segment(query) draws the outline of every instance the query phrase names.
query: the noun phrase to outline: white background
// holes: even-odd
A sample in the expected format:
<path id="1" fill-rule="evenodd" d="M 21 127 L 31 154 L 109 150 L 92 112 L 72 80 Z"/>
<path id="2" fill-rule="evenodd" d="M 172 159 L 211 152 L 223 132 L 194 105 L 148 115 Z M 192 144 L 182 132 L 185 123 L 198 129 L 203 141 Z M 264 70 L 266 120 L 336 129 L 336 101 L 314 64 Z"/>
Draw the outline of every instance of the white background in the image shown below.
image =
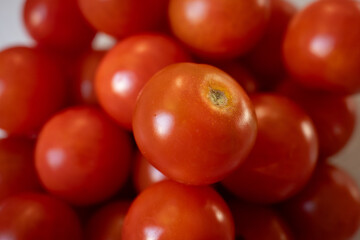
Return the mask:
<path id="1" fill-rule="evenodd" d="M 24 45 L 28 45 L 32 43 L 32 41 L 26 32 L 22 24 L 22 8 L 23 0 L 0 0 L 0 51 L 4 48 L 10 46 L 22 44 Z M 352 138 L 352 139 L 345 149 L 331 159 L 332 161 L 346 169 L 356 180 L 360 184 L 360 95 L 356 96 L 355 97 L 358 103 L 358 117 L 357 126 Z M 292 0 L 298 7 L 303 7 L 313 0 Z M 360 239 L 360 234 L 359 236 L 354 239 Z"/>

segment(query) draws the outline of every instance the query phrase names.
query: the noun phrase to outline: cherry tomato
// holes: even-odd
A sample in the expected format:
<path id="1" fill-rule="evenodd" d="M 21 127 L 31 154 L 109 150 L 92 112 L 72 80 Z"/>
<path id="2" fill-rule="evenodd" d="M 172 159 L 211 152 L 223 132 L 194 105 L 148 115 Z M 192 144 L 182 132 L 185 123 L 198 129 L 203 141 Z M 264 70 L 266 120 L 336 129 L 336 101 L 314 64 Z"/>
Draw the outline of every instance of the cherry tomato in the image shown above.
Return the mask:
<path id="1" fill-rule="evenodd" d="M 303 191 L 283 205 L 282 210 L 293 230 L 299 240 L 311 239 L 314 240 L 346 240 L 351 238 L 359 228 L 360 224 L 360 192 L 354 180 L 344 171 L 328 164 L 321 164 L 318 168 L 311 180 Z"/>
<path id="2" fill-rule="evenodd" d="M 220 64 L 216 64 L 217 67 L 224 71 L 237 81 L 244 89 L 249 95 L 258 91 L 258 83 L 249 71 L 245 69 L 240 61 L 231 61 L 229 62 L 223 62 Z"/>
<path id="3" fill-rule="evenodd" d="M 122 228 L 125 216 L 130 206 L 131 202 L 123 201 L 117 201 L 119 202 L 114 202 L 106 205 L 101 208 L 92 216 L 87 226 L 86 231 L 86 240 L 108 240 L 112 239 L 115 240 L 117 239 L 122 240 Z"/>
<path id="4" fill-rule="evenodd" d="M 82 12 L 88 21 L 98 30 L 119 38 L 131 35 L 137 33 L 156 29 L 157 28 L 162 25 L 162 21 L 165 21 L 166 11 L 167 5 L 169 0 L 120 0 L 78 0 L 79 5 Z"/>
<path id="5" fill-rule="evenodd" d="M 54 62 L 41 52 L 31 48 L 23 47 L 13 47 L 0 52 L 0 138 L 10 135 L 28 135 L 37 132 L 49 117 L 62 107 L 65 95 L 65 82 Z"/>
<path id="6" fill-rule="evenodd" d="M 0 140 L 0 201 L 7 197 L 21 192 L 38 191 L 41 189 L 39 180 L 37 176 L 35 171 L 33 155 L 34 153 L 34 141 L 21 138 L 8 138 Z"/>
<path id="7" fill-rule="evenodd" d="M 360 91 L 360 48 L 359 44 L 360 40 L 360 6 L 357 1 L 347 0 L 328 0 L 326 1 L 316 1 L 308 6 L 297 14 L 292 20 L 286 34 L 283 47 L 283 52 L 286 65 L 295 80 L 304 85 L 310 87 L 340 93 L 354 93 Z"/>
<path id="8" fill-rule="evenodd" d="M 297 10 L 289 1 L 281 0 L 271 0 L 271 9 L 269 22 L 264 35 L 261 39 L 245 58 L 246 63 L 251 71 L 257 78 L 262 89 L 271 89 L 284 78 L 286 74 L 286 70 L 283 62 L 282 51 L 283 39 L 288 25 Z"/>
<path id="9" fill-rule="evenodd" d="M 10 197 L 0 202 L 0 239 L 42 240 L 65 240 L 77 240 L 82 239 L 82 233 L 79 221 L 71 208 L 62 202 L 50 196 L 41 194 L 28 193 Z"/>
<path id="10" fill-rule="evenodd" d="M 26 0 L 23 13 L 25 26 L 29 33 L 39 44 L 57 48 L 69 50 L 87 47 L 90 45 L 92 40 L 95 35 L 95 32 L 89 25 L 83 17 L 75 0 Z"/>
<path id="11" fill-rule="evenodd" d="M 323 160 L 324 159 L 337 153 L 345 146 L 350 139 L 355 128 L 356 120 L 356 103 L 353 97 L 342 96 L 315 91 L 304 88 L 295 83 L 287 81 L 280 85 L 278 91 L 294 100 L 298 104 L 308 113 L 314 123 L 319 140 L 320 154 Z"/>
<path id="12" fill-rule="evenodd" d="M 293 240 L 292 234 L 289 228 L 285 222 L 278 213 L 269 207 L 266 207 L 247 203 L 236 200 L 232 200 L 229 204 L 231 212 L 234 218 L 236 237 L 236 239 L 253 240 Z"/>
<path id="13" fill-rule="evenodd" d="M 96 92 L 100 104 L 106 112 L 122 126 L 129 130 L 132 130 L 132 117 L 138 94 L 145 84 L 157 71 L 170 64 L 179 62 L 188 61 L 189 57 L 180 46 L 171 38 L 161 34 L 154 34 L 144 34 L 132 36 L 121 41 L 112 49 L 108 53 L 101 62 L 97 72 L 95 83 Z"/>
<path id="14" fill-rule="evenodd" d="M 261 1 L 255 0 L 238 0 L 234 1 L 222 0 L 170 0 L 169 9 L 169 17 L 170 23 L 173 33 L 196 53 L 202 56 L 218 59 L 221 58 L 232 58 L 244 53 L 254 46 L 263 34 L 269 17 L 270 7 L 270 0 L 265 0 Z"/>
<path id="15" fill-rule="evenodd" d="M 36 147 L 36 153 L 35 158 L 36 168 L 42 182 L 48 191 L 76 205 L 85 205 L 99 202 L 111 196 L 124 185 L 128 175 L 131 155 L 131 145 L 129 136 L 113 122 L 101 111 L 90 107 L 74 107 L 57 114 L 46 123 L 39 136 Z"/>
<path id="16" fill-rule="evenodd" d="M 143 191 L 133 202 L 125 218 L 122 236 L 124 240 L 145 240 L 150 239 L 173 240 L 197 240 L 201 239 L 212 240 L 234 240 L 234 223 L 230 212 L 226 204 L 219 194 L 210 187 L 195 187 L 169 181 L 162 181 L 151 186 Z"/>
<path id="17" fill-rule="evenodd" d="M 145 158 L 165 175 L 174 180 L 185 183 L 199 185 L 213 183 L 219 181 L 241 164 L 250 151 L 255 141 L 257 130 L 256 118 L 250 101 L 245 92 L 237 82 L 224 72 L 219 69 L 209 65 L 190 63 L 181 63 L 168 66 L 153 76 L 143 89 L 138 99 L 133 120 L 134 137 L 139 148 Z"/>
<path id="18" fill-rule="evenodd" d="M 318 154 L 318 142 L 314 127 L 312 122 L 308 116 L 300 107 L 290 100 L 279 95 L 271 94 L 258 94 L 251 97 L 255 110 L 258 122 L 258 132 L 255 144 L 249 156 L 246 161 L 223 181 L 226 188 L 236 195 L 246 200 L 262 203 L 273 203 L 285 200 L 298 192 L 306 183 L 310 178 L 316 165 Z"/>
<path id="19" fill-rule="evenodd" d="M 73 82 L 72 86 L 73 94 L 72 98 L 74 99 L 75 103 L 82 104 L 88 104 L 97 105 L 98 101 L 95 92 L 94 88 L 95 76 L 96 71 L 99 64 L 105 55 L 106 51 L 89 51 L 82 56 L 78 60 L 74 71 Z"/>
<path id="20" fill-rule="evenodd" d="M 143 155 L 139 152 L 138 152 L 136 156 L 133 171 L 133 179 L 134 185 L 136 189 L 139 193 L 145 189 L 149 186 L 157 182 L 167 179 L 168 178 L 164 175 L 146 160 Z"/>

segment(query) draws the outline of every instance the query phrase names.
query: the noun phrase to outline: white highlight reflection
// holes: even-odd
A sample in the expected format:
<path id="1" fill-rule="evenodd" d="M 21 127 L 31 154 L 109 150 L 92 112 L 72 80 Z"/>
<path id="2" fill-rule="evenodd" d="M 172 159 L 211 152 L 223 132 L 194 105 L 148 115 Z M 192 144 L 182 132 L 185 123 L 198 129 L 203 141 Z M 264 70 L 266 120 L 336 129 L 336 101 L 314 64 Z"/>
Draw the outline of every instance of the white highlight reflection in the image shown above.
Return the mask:
<path id="1" fill-rule="evenodd" d="M 50 166 L 52 169 L 56 169 L 60 167 L 62 164 L 65 158 L 65 154 L 64 154 L 63 150 L 59 149 L 52 149 L 47 152 L 46 157 Z"/>
<path id="2" fill-rule="evenodd" d="M 2 129 L 0 129 L 0 139 L 4 139 L 8 137 L 8 135 L 6 131 Z"/>
<path id="3" fill-rule="evenodd" d="M 205 1 L 201 0 L 197 1 L 191 1 L 186 4 L 186 11 L 185 11 L 187 19 L 194 23 L 198 23 L 204 20 L 206 16 L 207 8 L 207 4 Z"/>
<path id="4" fill-rule="evenodd" d="M 30 19 L 31 25 L 36 26 L 40 25 L 45 20 L 47 13 L 46 7 L 42 4 L 38 5 L 37 5 L 35 10 L 33 10 L 30 16 Z"/>
<path id="5" fill-rule="evenodd" d="M 162 232 L 163 234 L 163 229 L 155 226 L 150 226 L 152 227 L 146 227 L 144 230 L 145 240 L 156 240 L 160 239 Z"/>
<path id="6" fill-rule="evenodd" d="M 132 81 L 131 79 L 135 78 L 135 76 L 132 72 L 128 72 L 124 71 L 125 72 L 117 72 L 113 78 L 112 81 L 112 88 L 114 91 L 115 92 L 121 95 L 126 95 L 127 91 L 132 88 Z"/>
<path id="7" fill-rule="evenodd" d="M 311 139 L 313 138 L 314 134 L 314 130 L 312 125 L 307 121 L 303 121 L 301 124 L 301 128 L 305 135 L 306 139 L 310 140 Z"/>
<path id="8" fill-rule="evenodd" d="M 324 36 L 319 36 L 312 40 L 310 47 L 311 52 L 315 55 L 321 58 L 325 57 L 333 50 L 334 46 L 334 39 L 331 37 L 330 37 L 323 35 Z"/>
<path id="9" fill-rule="evenodd" d="M 156 133 L 162 137 L 166 137 L 174 126 L 174 119 L 172 115 L 166 112 L 161 112 L 155 115 L 157 116 L 154 117 L 153 124 L 154 124 Z"/>
<path id="10" fill-rule="evenodd" d="M 219 222 L 223 222 L 225 218 L 225 217 L 223 213 L 216 205 L 212 204 L 211 203 L 211 208 L 214 212 L 216 217 Z"/>

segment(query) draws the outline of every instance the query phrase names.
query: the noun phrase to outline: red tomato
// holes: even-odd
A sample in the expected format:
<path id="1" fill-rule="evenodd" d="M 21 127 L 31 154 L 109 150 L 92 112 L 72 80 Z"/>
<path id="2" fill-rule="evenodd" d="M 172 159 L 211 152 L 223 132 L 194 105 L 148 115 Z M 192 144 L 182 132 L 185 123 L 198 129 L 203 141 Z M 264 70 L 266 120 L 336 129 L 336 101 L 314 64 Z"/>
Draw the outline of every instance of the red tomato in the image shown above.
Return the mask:
<path id="1" fill-rule="evenodd" d="M 291 82 L 285 82 L 279 87 L 278 91 L 294 100 L 298 104 L 307 112 L 313 121 L 318 135 L 320 148 L 320 155 L 324 159 L 337 153 L 345 146 L 350 139 L 355 128 L 356 120 L 356 103 L 353 97 L 349 96 L 349 97 L 330 94 L 311 90 L 303 88 L 300 86 Z"/>
<path id="2" fill-rule="evenodd" d="M 271 9 L 269 22 L 264 35 L 262 38 L 245 58 L 247 64 L 260 83 L 261 88 L 266 89 L 273 89 L 273 87 L 283 79 L 286 74 L 285 67 L 283 63 L 282 51 L 283 39 L 288 25 L 291 19 L 297 11 L 295 7 L 288 1 L 282 0 L 271 0 Z"/>
<path id="3" fill-rule="evenodd" d="M 287 202 L 282 206 L 282 210 L 293 230 L 299 240 L 305 240 L 309 239 L 316 240 L 346 240 L 356 233 L 360 226 L 360 191 L 353 179 L 345 172 L 338 168 L 327 164 L 319 165 L 317 170 L 305 189 L 299 194 Z"/>
<path id="4" fill-rule="evenodd" d="M 133 171 L 133 179 L 134 185 L 136 189 L 139 193 L 145 189 L 149 186 L 157 182 L 167 179 L 168 178 L 164 175 L 146 160 L 143 155 L 139 152 L 138 152 L 136 156 Z"/>
<path id="5" fill-rule="evenodd" d="M 131 145 L 129 136 L 106 116 L 105 114 L 95 108 L 85 107 L 75 107 L 66 110 L 56 115 L 46 123 L 39 136 L 36 148 L 36 168 L 41 180 L 48 191 L 74 204 L 81 205 L 93 204 L 101 201 L 111 196 L 120 188 L 124 185 L 128 175 L 131 155 Z"/>
<path id="6" fill-rule="evenodd" d="M 270 7 L 270 0 L 238 0 L 234 1 L 224 0 L 170 0 L 169 13 L 170 23 L 173 33 L 196 53 L 205 57 L 216 58 L 233 58 L 251 49 L 262 36 L 269 17 Z"/>
<path id="7" fill-rule="evenodd" d="M 112 49 L 106 55 L 98 67 L 95 83 L 96 92 L 100 104 L 106 112 L 122 126 L 129 130 L 132 130 L 132 117 L 138 94 L 145 84 L 157 71 L 170 64 L 189 60 L 189 56 L 184 51 L 173 39 L 164 35 L 155 34 L 144 34 L 132 36 L 121 41 Z"/>
<path id="8" fill-rule="evenodd" d="M 234 240 L 234 223 L 230 212 L 226 204 L 219 194 L 210 187 L 195 187 L 169 181 L 162 181 L 147 188 L 139 195 L 131 205 L 123 225 L 123 234 L 122 236 L 124 240 L 141 240 L 150 239 L 173 240 L 197 240 L 201 239 L 212 240 Z"/>
<path id="9" fill-rule="evenodd" d="M 236 237 L 236 239 L 253 240 L 292 240 L 293 238 L 288 226 L 285 222 L 279 215 L 279 214 L 269 207 L 265 207 L 251 204 L 243 202 L 236 200 L 232 200 L 229 205 L 231 212 L 234 218 Z"/>
<path id="10" fill-rule="evenodd" d="M 283 47 L 283 52 L 286 65 L 295 80 L 304 85 L 315 88 L 340 93 L 354 93 L 360 91 L 360 48 L 359 44 L 360 40 L 360 6 L 357 1 L 347 0 L 329 0 L 325 1 L 316 1 L 298 13 L 292 20 L 286 34 Z"/>
<path id="11" fill-rule="evenodd" d="M 284 97 L 278 95 L 264 94 L 253 95 L 251 99 L 254 105 L 258 123 L 258 132 L 255 144 L 249 156 L 243 164 L 223 181 L 226 188 L 236 195 L 247 200 L 262 203 L 273 203 L 285 200 L 298 192 L 306 184 L 314 170 L 318 155 L 318 145 L 317 136 L 312 122 L 306 113 L 296 104 Z"/>
<path id="12" fill-rule="evenodd" d="M 249 95 L 258 91 L 258 84 L 254 77 L 250 74 L 250 72 L 245 69 L 240 61 L 232 61 L 228 62 L 223 62 L 220 64 L 216 64 L 220 69 L 224 71 L 237 81 L 244 89 Z"/>
<path id="13" fill-rule="evenodd" d="M 73 89 L 72 97 L 76 103 L 81 104 L 90 104 L 97 105 L 98 103 L 97 97 L 96 97 L 94 88 L 95 76 L 96 71 L 99 64 L 105 55 L 106 51 L 89 51 L 79 58 L 76 64 L 74 72 L 72 87 Z"/>
<path id="14" fill-rule="evenodd" d="M 257 130 L 256 118 L 250 101 L 245 92 L 237 82 L 228 75 L 219 69 L 209 65 L 190 63 L 180 63 L 168 66 L 153 76 L 143 89 L 138 99 L 133 120 L 133 127 L 135 139 L 138 146 L 145 158 L 165 175 L 174 180 L 185 183 L 199 185 L 213 183 L 219 181 L 241 164 L 250 151 L 255 141 Z"/>
<path id="15" fill-rule="evenodd" d="M 0 202 L 0 239 L 43 240 L 78 240 L 82 239 L 82 233 L 79 221 L 71 208 L 55 198 L 41 194 L 22 194 L 8 198 Z"/>
<path id="16" fill-rule="evenodd" d="M 65 82 L 55 64 L 47 57 L 34 49 L 23 47 L 13 47 L 0 52 L 0 138 L 10 135 L 27 135 L 38 131 L 48 118 L 58 110 L 63 105 L 65 93 Z"/>
<path id="17" fill-rule="evenodd" d="M 1 140 L 0 141 L 0 201 L 7 197 L 21 192 L 37 191 L 41 189 L 40 187 L 40 183 L 36 174 L 33 160 L 34 148 L 34 142 L 30 140 L 19 138 L 10 138 Z"/>
<path id="18" fill-rule="evenodd" d="M 153 30 L 160 26 L 165 19 L 167 5 L 169 0 L 120 0 L 78 0 L 79 5 L 82 12 L 88 21 L 98 30 L 119 38 L 146 31 Z"/>
<path id="19" fill-rule="evenodd" d="M 25 26 L 29 33 L 39 44 L 57 48 L 69 50 L 87 47 L 90 45 L 92 40 L 95 35 L 95 31 L 91 28 L 83 17 L 80 11 L 76 0 L 26 0 L 23 13 Z"/>
<path id="20" fill-rule="evenodd" d="M 86 231 L 86 240 L 109 240 L 111 239 L 116 240 L 121 240 L 123 223 L 127 212 L 130 206 L 131 202 L 123 201 L 119 202 L 115 202 L 104 206 L 93 215 L 90 220 L 87 226 Z"/>

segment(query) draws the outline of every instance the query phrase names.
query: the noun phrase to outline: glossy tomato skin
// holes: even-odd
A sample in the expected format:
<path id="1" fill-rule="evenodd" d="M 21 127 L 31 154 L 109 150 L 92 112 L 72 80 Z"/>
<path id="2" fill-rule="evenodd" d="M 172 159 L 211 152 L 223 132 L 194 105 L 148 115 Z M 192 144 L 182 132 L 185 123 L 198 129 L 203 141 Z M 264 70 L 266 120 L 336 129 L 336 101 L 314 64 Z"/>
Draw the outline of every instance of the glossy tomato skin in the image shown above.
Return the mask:
<path id="1" fill-rule="evenodd" d="M 164 180 L 168 178 L 163 174 L 151 164 L 145 158 L 141 153 L 142 152 L 137 152 L 135 159 L 132 175 L 134 185 L 138 193 L 139 193 L 151 185 L 157 182 L 163 181 Z"/>
<path id="2" fill-rule="evenodd" d="M 234 225 L 232 217 L 228 207 L 224 201 L 218 193 L 208 186 L 202 187 L 189 186 L 167 180 L 157 183 L 144 190 L 133 202 L 125 219 L 123 227 L 123 240 L 143 240 L 147 239 L 176 240 L 184 239 L 191 240 L 205 239 L 210 240 L 234 240 Z"/>
<path id="3" fill-rule="evenodd" d="M 147 31 L 154 30 L 161 26 L 163 21 L 165 21 L 166 11 L 167 5 L 169 0 L 120 0 L 122 1 L 114 0 L 78 0 L 79 5 L 82 12 L 86 19 L 98 30 L 104 32 L 117 38 L 122 38 L 134 34 Z"/>
<path id="4" fill-rule="evenodd" d="M 39 180 L 35 170 L 33 153 L 35 145 L 33 140 L 29 140 L 24 138 L 9 138 L 0 140 L 0 201 L 9 196 L 23 192 L 40 191 L 41 189 Z"/>
<path id="5" fill-rule="evenodd" d="M 125 217 L 131 203 L 130 201 L 118 201 L 116 202 L 110 203 L 102 207 L 97 211 L 94 214 L 90 219 L 87 225 L 86 230 L 86 240 L 105 240 L 112 239 L 116 240 L 117 239 L 122 240 L 122 228 Z"/>
<path id="6" fill-rule="evenodd" d="M 297 105 L 292 101 L 279 95 L 271 94 L 259 94 L 252 95 L 251 99 L 254 106 L 258 122 L 258 132 L 255 144 L 251 152 L 245 162 L 224 180 L 223 183 L 227 189 L 236 195 L 246 200 L 261 203 L 273 203 L 282 201 L 296 194 L 306 183 L 310 178 L 316 164 L 318 156 L 318 141 L 314 126 L 311 120 L 305 112 Z"/>
<path id="7" fill-rule="evenodd" d="M 178 43 L 170 37 L 161 34 L 153 33 L 141 34 L 132 36 L 121 41 L 112 49 L 109 51 L 101 62 L 96 74 L 95 87 L 97 96 L 100 104 L 104 110 L 122 126 L 129 130 L 132 130 L 132 117 L 136 102 L 137 97 L 140 91 L 148 80 L 158 71 L 167 65 L 179 62 L 189 61 L 191 59 Z"/>
<path id="8" fill-rule="evenodd" d="M 153 76 L 143 89 L 138 99 L 133 120 L 133 129 L 136 142 L 144 157 L 165 175 L 171 179 L 188 184 L 200 185 L 213 183 L 219 181 L 241 164 L 250 151 L 255 141 L 257 130 L 256 118 L 250 101 L 245 92 L 237 82 L 228 75 L 219 69 L 209 65 L 190 63 L 181 63 L 168 66 Z"/>
<path id="9" fill-rule="evenodd" d="M 304 190 L 281 206 L 282 211 L 299 240 L 307 239 L 320 240 L 324 239 L 333 240 L 343 240 L 350 239 L 356 232 L 359 228 L 360 224 L 360 194 L 359 189 L 354 180 L 344 171 L 336 167 L 329 164 L 321 164 L 317 169 L 313 177 Z"/>
<path id="10" fill-rule="evenodd" d="M 3 50 L 0 55 L 0 138 L 13 135 L 29 135 L 37 132 L 49 117 L 62 107 L 65 96 L 65 82 L 56 65 L 50 58 L 35 49 L 24 47 L 14 47 Z"/>
<path id="11" fill-rule="evenodd" d="M 264 32 L 269 17 L 270 7 L 270 1 L 244 0 L 233 1 L 223 0 L 170 0 L 169 9 L 168 13 L 171 27 L 174 34 L 198 55 L 215 59 L 224 58 L 232 58 L 244 53 L 254 46 Z"/>
<path id="12" fill-rule="evenodd" d="M 278 87 L 278 92 L 292 99 L 306 111 L 314 123 L 319 140 L 319 147 L 321 159 L 324 159 L 337 153 L 345 147 L 353 134 L 356 123 L 356 100 L 351 96 L 346 96 L 331 94 L 324 92 L 315 91 L 304 88 L 295 83 L 290 81 L 286 81 Z"/>
<path id="13" fill-rule="evenodd" d="M 253 240 L 290 240 L 294 239 L 290 230 L 287 224 L 282 218 L 276 211 L 269 207 L 262 206 L 243 202 L 239 200 L 232 200 L 229 204 L 230 209 L 232 214 L 234 218 L 236 237 L 240 239 Z"/>
<path id="14" fill-rule="evenodd" d="M 35 240 L 62 240 L 66 239 L 71 240 L 82 240 L 82 230 L 78 218 L 70 207 L 53 197 L 43 194 L 27 193 L 10 197 L 0 202 L 0 239 L 7 239 Z"/>
<path id="15" fill-rule="evenodd" d="M 286 70 L 283 61 L 282 49 L 283 41 L 288 24 L 297 11 L 297 10 L 289 1 L 283 0 L 270 0 L 271 5 L 270 18 L 263 37 L 261 39 L 251 51 L 246 55 L 244 59 L 247 65 L 258 81 L 261 89 L 274 89 L 275 85 L 282 81 L 286 74 Z"/>
<path id="16" fill-rule="evenodd" d="M 360 48 L 358 44 L 360 40 L 360 8 L 358 2 L 349 0 L 342 1 L 334 0 L 329 0 L 325 1 L 316 1 L 298 13 L 292 20 L 286 33 L 283 48 L 285 64 L 295 80 L 304 85 L 309 87 L 339 93 L 346 94 L 357 93 L 360 89 Z"/>
<path id="17" fill-rule="evenodd" d="M 23 15 L 26 28 L 29 33 L 39 44 L 51 47 L 69 50 L 81 48 L 89 46 L 92 40 L 95 35 L 95 31 L 90 26 L 83 17 L 78 6 L 77 1 L 71 0 L 26 0 L 24 6 Z"/>
<path id="18" fill-rule="evenodd" d="M 87 52 L 80 57 L 75 64 L 74 74 L 73 72 L 72 97 L 76 104 L 84 104 L 97 105 L 98 101 L 96 96 L 94 87 L 96 70 L 101 61 L 106 53 L 106 51 L 100 51 L 92 50 Z"/>
<path id="19" fill-rule="evenodd" d="M 46 123 L 39 136 L 36 147 L 35 159 L 37 171 L 43 184 L 48 191 L 65 200 L 73 204 L 80 205 L 86 205 L 99 202 L 109 197 L 125 184 L 129 171 L 132 148 L 129 136 L 126 132 L 121 129 L 101 111 L 97 109 L 89 107 L 82 106 L 70 108 L 56 115 Z"/>

